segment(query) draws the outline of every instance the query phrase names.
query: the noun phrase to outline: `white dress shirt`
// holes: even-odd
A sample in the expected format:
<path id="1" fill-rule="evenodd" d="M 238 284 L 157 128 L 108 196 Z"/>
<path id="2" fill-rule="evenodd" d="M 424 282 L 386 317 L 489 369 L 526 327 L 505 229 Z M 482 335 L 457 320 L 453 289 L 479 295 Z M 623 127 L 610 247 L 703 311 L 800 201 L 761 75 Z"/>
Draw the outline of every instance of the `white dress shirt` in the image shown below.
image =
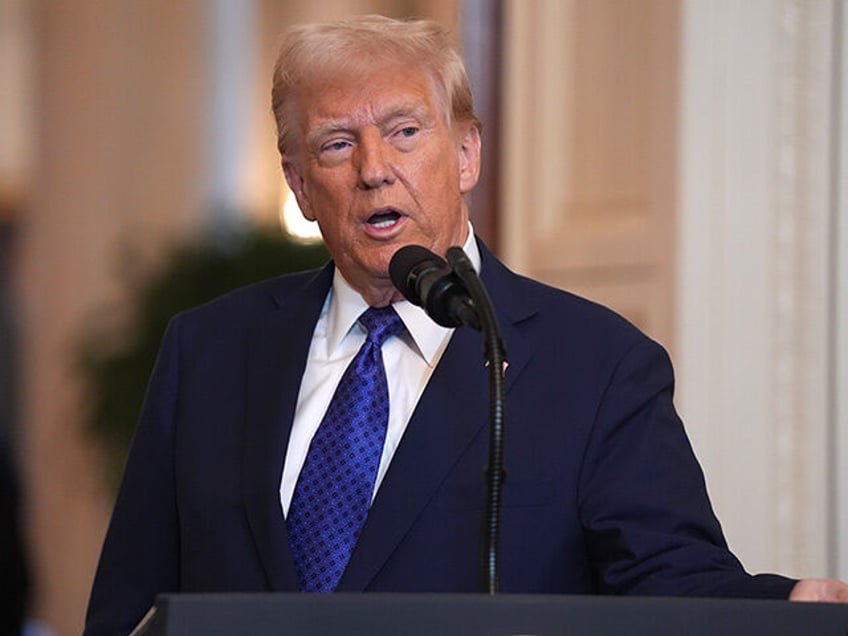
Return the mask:
<path id="1" fill-rule="evenodd" d="M 312 438 L 321 422 L 343 373 L 365 340 L 365 331 L 356 320 L 369 306 L 336 269 L 332 285 L 315 328 L 300 388 L 280 485 L 280 497 L 284 516 L 287 511 Z M 372 500 L 377 491 L 414 410 L 454 330 L 439 326 L 421 309 L 406 300 L 393 304 L 407 331 L 387 340 L 382 348 L 390 401 L 389 418 L 384 447 L 376 479 Z M 481 257 L 471 227 L 463 249 L 479 272 Z"/>

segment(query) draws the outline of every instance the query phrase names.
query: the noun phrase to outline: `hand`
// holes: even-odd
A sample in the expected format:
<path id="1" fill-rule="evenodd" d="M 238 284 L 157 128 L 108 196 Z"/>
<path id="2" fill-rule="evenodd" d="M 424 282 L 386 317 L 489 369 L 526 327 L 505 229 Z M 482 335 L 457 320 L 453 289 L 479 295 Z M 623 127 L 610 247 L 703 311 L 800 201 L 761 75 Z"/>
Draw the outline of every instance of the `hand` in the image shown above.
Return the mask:
<path id="1" fill-rule="evenodd" d="M 834 579 L 805 579 L 799 581 L 793 588 L 789 596 L 789 601 L 816 602 L 848 603 L 848 584 Z"/>

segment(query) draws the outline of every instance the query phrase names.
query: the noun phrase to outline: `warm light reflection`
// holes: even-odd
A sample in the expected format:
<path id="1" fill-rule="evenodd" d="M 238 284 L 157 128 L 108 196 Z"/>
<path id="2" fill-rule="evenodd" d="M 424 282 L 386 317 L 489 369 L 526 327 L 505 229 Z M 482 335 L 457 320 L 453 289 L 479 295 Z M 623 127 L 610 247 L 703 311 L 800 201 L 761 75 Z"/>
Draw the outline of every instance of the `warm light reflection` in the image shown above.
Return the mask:
<path id="1" fill-rule="evenodd" d="M 285 232 L 298 240 L 309 242 L 317 242 L 321 240 L 320 231 L 316 222 L 309 221 L 303 217 L 294 195 L 290 190 L 286 189 L 283 194 L 280 214 L 282 227 Z"/>

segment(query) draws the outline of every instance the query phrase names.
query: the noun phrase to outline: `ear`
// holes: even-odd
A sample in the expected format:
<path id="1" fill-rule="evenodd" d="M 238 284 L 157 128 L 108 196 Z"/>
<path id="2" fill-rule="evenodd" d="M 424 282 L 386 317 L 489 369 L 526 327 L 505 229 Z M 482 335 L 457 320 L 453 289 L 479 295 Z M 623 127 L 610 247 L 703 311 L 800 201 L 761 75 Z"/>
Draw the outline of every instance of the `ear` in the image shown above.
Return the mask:
<path id="1" fill-rule="evenodd" d="M 464 195 L 474 188 L 478 181 L 480 172 L 481 152 L 481 141 L 480 132 L 476 125 L 469 124 L 459 140 L 458 148 L 459 154 L 460 184 L 460 191 Z"/>
<path id="2" fill-rule="evenodd" d="M 282 163 L 282 166 L 286 181 L 290 189 L 293 193 L 303 216 L 310 221 L 315 221 L 316 217 L 312 211 L 306 191 L 305 186 L 305 181 L 302 175 L 300 166 L 293 161 L 284 159 Z"/>

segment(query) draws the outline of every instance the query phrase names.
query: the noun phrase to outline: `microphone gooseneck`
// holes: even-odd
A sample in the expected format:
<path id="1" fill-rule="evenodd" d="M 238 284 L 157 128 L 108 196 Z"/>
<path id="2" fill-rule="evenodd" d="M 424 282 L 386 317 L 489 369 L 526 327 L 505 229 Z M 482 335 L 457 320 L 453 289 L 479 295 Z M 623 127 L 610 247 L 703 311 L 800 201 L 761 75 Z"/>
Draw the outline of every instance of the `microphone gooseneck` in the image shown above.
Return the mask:
<path id="1" fill-rule="evenodd" d="M 499 553 L 503 490 L 506 479 L 504 464 L 505 382 L 506 350 L 491 300 L 481 280 L 465 252 L 460 247 L 450 247 L 446 254 L 449 265 L 468 290 L 478 309 L 484 340 L 483 353 L 489 373 L 489 401 L 490 415 L 488 464 L 485 473 L 486 495 L 483 538 L 482 571 L 484 590 L 489 594 L 496 594 L 499 590 Z"/>
<path id="2" fill-rule="evenodd" d="M 505 482 L 504 459 L 504 423 L 506 350 L 490 298 L 472 263 L 460 247 L 450 247 L 447 252 L 447 261 L 422 246 L 411 245 L 399 249 L 392 258 L 389 268 L 390 277 L 396 288 L 412 303 L 421 306 L 434 321 L 445 327 L 470 326 L 482 332 L 484 340 L 483 353 L 489 374 L 490 422 L 488 467 L 485 472 L 486 486 L 486 509 L 483 525 L 482 579 L 485 593 L 494 594 L 499 590 L 499 545 L 503 487 Z"/>

